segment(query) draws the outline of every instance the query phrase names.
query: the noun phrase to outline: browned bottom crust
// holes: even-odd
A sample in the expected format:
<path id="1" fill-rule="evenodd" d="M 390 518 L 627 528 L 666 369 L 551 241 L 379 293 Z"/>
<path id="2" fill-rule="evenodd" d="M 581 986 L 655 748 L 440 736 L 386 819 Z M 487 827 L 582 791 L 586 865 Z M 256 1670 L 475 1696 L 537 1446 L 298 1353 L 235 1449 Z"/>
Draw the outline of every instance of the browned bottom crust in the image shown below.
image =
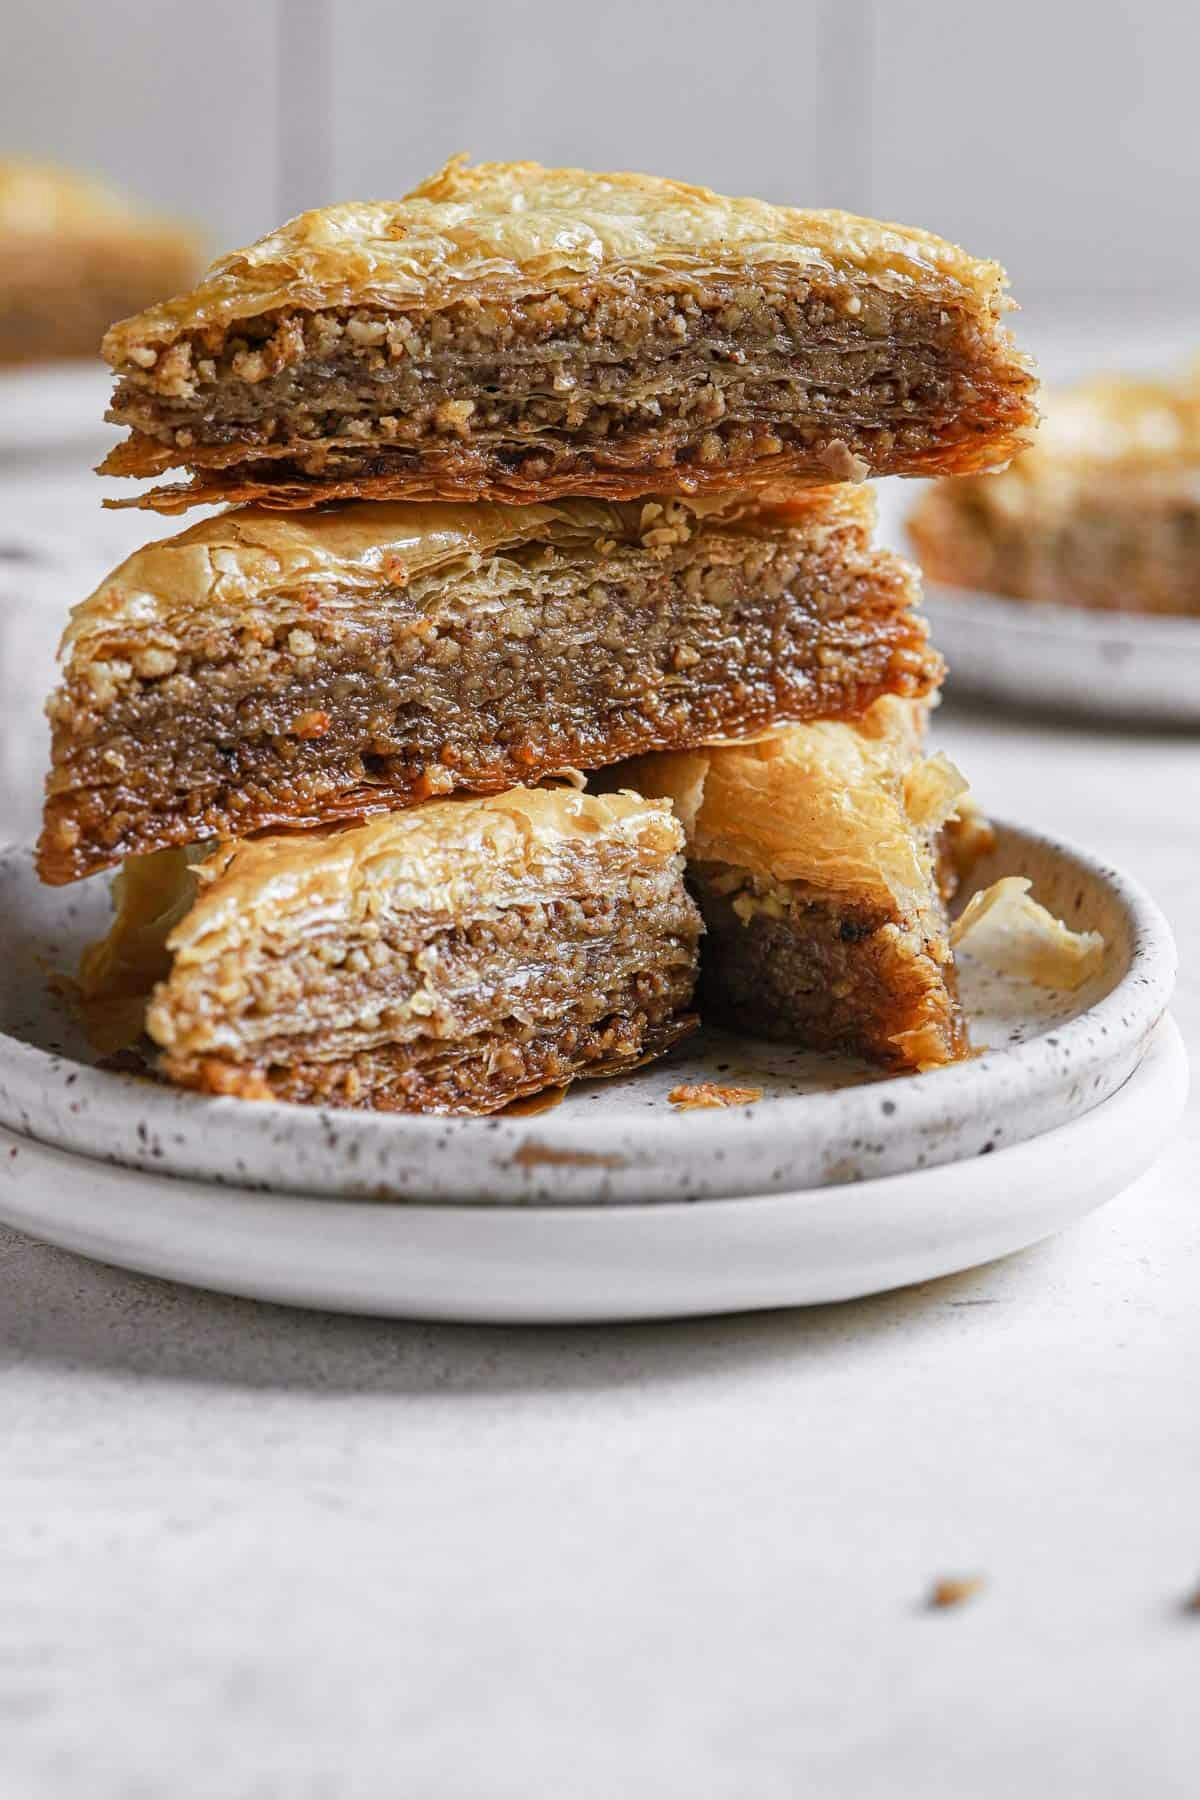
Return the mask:
<path id="1" fill-rule="evenodd" d="M 48 884 L 75 880 L 130 855 L 211 838 L 348 821 L 455 791 L 496 792 L 572 767 L 594 769 L 638 754 L 758 731 L 777 722 L 860 715 L 883 693 L 919 696 L 936 686 L 943 668 L 926 635 L 909 569 L 894 557 L 866 549 L 854 532 L 833 527 L 798 546 L 735 537 L 698 560 L 690 549 L 647 576 L 643 565 L 593 582 L 579 574 L 573 594 L 549 584 L 490 612 L 457 604 L 451 592 L 426 612 L 402 615 L 393 596 L 360 605 L 354 636 L 296 662 L 284 625 L 267 646 L 223 645 L 213 662 L 179 663 L 168 680 L 129 678 L 115 697 L 99 706 L 86 669 L 53 702 L 53 759 L 38 866 Z M 136 657 L 133 641 L 112 654 Z"/>
<path id="2" fill-rule="evenodd" d="M 442 1061 L 415 1064 L 409 1051 L 395 1045 L 332 1062 L 301 1061 L 287 1064 L 242 1064 L 216 1057 L 164 1058 L 161 1071 L 174 1083 L 209 1093 L 346 1108 L 438 1114 L 488 1114 L 547 1087 L 626 1073 L 660 1056 L 697 1028 L 698 1018 L 690 1013 L 657 1022 L 642 1012 L 632 1016 L 618 1015 L 590 1024 L 565 1023 L 555 1030 L 523 1038 L 515 1031 L 502 1043 L 447 1052 Z"/>
<path id="3" fill-rule="evenodd" d="M 734 913 L 730 897 L 714 892 L 693 868 L 690 877 L 706 923 L 700 990 L 702 1012 L 746 1034 L 856 1055 L 901 1072 L 955 1060 L 969 1053 L 965 1023 L 957 998 L 953 963 L 939 961 L 924 934 L 878 911 L 821 901 L 794 906 L 786 918 L 755 914 L 745 923 Z"/>
<path id="4" fill-rule="evenodd" d="M 1200 616 L 1200 500 L 1193 478 L 1175 474 L 1141 478 L 1127 472 L 1073 483 L 1063 480 L 1044 494 L 1034 485 L 1018 485 L 1015 475 L 1003 478 L 995 495 L 984 481 L 930 490 L 908 521 L 911 538 L 926 574 L 934 580 L 958 587 L 1076 608 L 1182 616 Z"/>
<path id="5" fill-rule="evenodd" d="M 696 444 L 684 444 L 672 453 L 658 445 L 633 455 L 626 464 L 565 447 L 502 455 L 459 449 L 417 454 L 328 455 L 317 474 L 284 457 L 234 459 L 222 452 L 187 459 L 198 466 L 188 482 L 162 484 L 141 494 L 102 502 L 106 508 L 141 508 L 172 515 L 200 505 L 253 504 L 276 510 L 298 510 L 343 500 L 402 500 L 497 501 L 522 505 L 580 495 L 620 501 L 671 492 L 694 497 L 741 490 L 780 500 L 801 489 L 874 475 L 965 475 L 993 468 L 1005 453 L 989 435 L 892 452 L 864 433 L 832 431 L 816 446 L 786 447 L 786 432 L 749 430 L 742 454 L 731 448 L 710 466 L 695 460 Z M 96 472 L 107 476 L 148 478 L 182 462 L 136 433 L 111 452 Z M 1007 453 L 1020 449 L 1023 439 L 1013 438 Z"/>

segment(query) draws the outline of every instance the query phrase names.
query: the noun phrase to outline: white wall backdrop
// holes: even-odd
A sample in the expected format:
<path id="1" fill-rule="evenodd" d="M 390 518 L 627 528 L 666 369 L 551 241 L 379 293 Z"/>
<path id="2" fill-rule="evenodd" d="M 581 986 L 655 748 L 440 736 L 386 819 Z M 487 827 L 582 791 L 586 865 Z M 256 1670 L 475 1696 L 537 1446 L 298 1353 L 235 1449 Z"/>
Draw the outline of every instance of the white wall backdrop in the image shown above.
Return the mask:
<path id="1" fill-rule="evenodd" d="M 0 88 L 0 150 L 50 156 L 94 167 L 205 224 L 217 249 L 242 241 L 301 207 L 336 198 L 399 193 L 453 151 L 648 169 L 803 204 L 836 204 L 925 224 L 1006 262 L 1027 297 L 1148 295 L 1186 301 L 1200 272 L 1200 247 L 1193 224 L 1200 155 L 1193 76 L 1200 50 L 1200 7 L 1172 0 L 1008 0 L 1003 9 L 966 0 L 490 0 L 209 0 L 7 0 Z"/>

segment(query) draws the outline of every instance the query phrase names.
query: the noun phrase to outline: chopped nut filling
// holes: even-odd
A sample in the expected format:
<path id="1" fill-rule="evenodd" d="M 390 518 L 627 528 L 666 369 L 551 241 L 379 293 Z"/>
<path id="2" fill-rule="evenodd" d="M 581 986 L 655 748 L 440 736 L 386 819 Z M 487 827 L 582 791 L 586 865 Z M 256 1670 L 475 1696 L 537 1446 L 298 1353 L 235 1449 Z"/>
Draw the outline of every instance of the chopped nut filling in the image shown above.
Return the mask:
<path id="1" fill-rule="evenodd" d="M 931 891 L 929 918 L 899 918 L 885 909 L 843 902 L 724 865 L 694 864 L 688 871 L 707 929 L 701 981 L 702 1011 L 752 1035 L 852 1053 L 899 1070 L 953 1060 L 967 1052 L 966 1030 L 957 1004 L 954 975 L 940 904 Z"/>
<path id="2" fill-rule="evenodd" d="M 89 660 L 79 660 L 50 704 L 54 756 L 38 867 L 49 881 L 72 880 L 134 852 L 288 825 L 338 822 L 455 791 L 493 792 L 570 767 L 595 768 L 639 752 L 756 730 L 779 720 L 861 713 L 881 692 L 926 693 L 941 675 L 902 563 L 866 547 L 859 528 L 832 528 L 780 540 L 713 531 L 691 540 L 656 503 L 643 511 L 647 545 L 614 547 L 597 561 L 526 547 L 494 560 L 482 599 L 476 574 L 392 586 L 275 625 L 215 618 L 170 649 L 145 646 L 125 625 Z"/>
<path id="3" fill-rule="evenodd" d="M 152 367 L 126 361 L 109 416 L 136 434 L 106 465 L 115 473 L 157 473 L 173 466 L 230 472 L 225 482 L 283 490 L 290 485 L 389 482 L 388 492 L 450 495 L 532 491 L 654 491 L 669 470 L 727 484 L 736 470 L 782 458 L 791 473 L 820 481 L 972 463 L 974 448 L 1031 424 L 1031 377 L 1021 364 L 1000 359 L 968 314 L 874 287 L 852 294 L 793 270 L 763 271 L 761 279 L 590 285 L 516 302 L 470 299 L 410 315 L 362 308 L 336 312 L 275 311 L 226 327 L 193 328 L 155 356 Z"/>

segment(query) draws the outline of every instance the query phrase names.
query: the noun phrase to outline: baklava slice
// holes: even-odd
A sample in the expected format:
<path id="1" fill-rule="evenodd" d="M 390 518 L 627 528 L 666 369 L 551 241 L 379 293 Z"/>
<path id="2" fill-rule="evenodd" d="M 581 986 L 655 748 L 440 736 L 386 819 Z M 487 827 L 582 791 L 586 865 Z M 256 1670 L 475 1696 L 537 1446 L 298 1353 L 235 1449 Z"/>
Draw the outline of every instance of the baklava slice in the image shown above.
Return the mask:
<path id="1" fill-rule="evenodd" d="M 966 786 L 945 758 L 922 756 L 925 706 L 884 698 L 859 723 L 825 722 L 783 730 L 758 741 L 640 759 L 617 773 L 644 794 L 670 797 L 686 831 L 689 878 L 706 923 L 700 999 L 703 1013 L 748 1034 L 857 1054 L 895 1070 L 924 1069 L 967 1054 L 966 1029 L 957 996 L 941 873 L 952 883 L 938 835 Z"/>
<path id="2" fill-rule="evenodd" d="M 338 832 L 275 836 L 225 845 L 201 863 L 176 850 L 129 861 L 118 880 L 117 917 L 110 937 L 87 953 L 81 974 L 86 1007 L 108 1013 L 150 993 L 143 1021 L 165 1078 L 208 1093 L 372 1109 L 443 1113 L 486 1113 L 549 1085 L 626 1071 L 661 1054 L 691 1029 L 700 920 L 683 882 L 682 833 L 668 806 L 629 794 L 589 796 L 569 788 L 547 788 L 478 799 L 441 801 Z"/>
<path id="3" fill-rule="evenodd" d="M 75 172 L 36 163 L 0 160 L 0 364 L 98 356 L 103 334 L 112 323 L 190 285 L 202 264 L 197 238 L 181 225 L 149 215 L 110 189 Z"/>
<path id="4" fill-rule="evenodd" d="M 1092 609 L 1200 616 L 1200 385 L 1104 378 L 1049 398 L 1046 420 L 1035 444 L 1001 476 L 931 486 L 909 519 L 909 532 L 927 575 L 935 581 L 1015 598 Z"/>
<path id="5" fill-rule="evenodd" d="M 118 377 L 110 418 L 132 433 L 104 464 L 108 474 L 155 477 L 176 467 L 194 472 L 191 487 L 162 489 L 140 501 L 166 509 L 220 498 L 299 508 L 336 497 L 537 500 L 578 493 L 617 498 L 837 481 L 875 474 L 959 473 L 1001 466 L 1026 442 L 1035 418 L 1033 372 L 1001 323 L 1008 307 L 1002 270 L 924 232 L 827 211 L 799 211 L 653 177 L 456 160 L 402 200 L 347 204 L 307 213 L 215 264 L 194 292 L 125 321 L 108 333 L 103 351 Z"/>
<path id="6" fill-rule="evenodd" d="M 52 884 L 79 878 L 132 853 L 275 828 L 341 822 L 455 791 L 496 792 L 569 767 L 595 768 L 653 748 L 672 748 L 758 729 L 776 720 L 860 714 L 880 693 L 922 694 L 938 682 L 941 666 L 918 611 L 915 571 L 872 545 L 869 489 L 808 489 L 789 503 L 762 507 L 743 497 L 616 504 L 576 500 L 537 508 L 363 503 L 298 515 L 232 510 L 134 554 L 75 613 L 63 646 L 63 684 L 51 700 L 52 758 L 38 868 Z"/>

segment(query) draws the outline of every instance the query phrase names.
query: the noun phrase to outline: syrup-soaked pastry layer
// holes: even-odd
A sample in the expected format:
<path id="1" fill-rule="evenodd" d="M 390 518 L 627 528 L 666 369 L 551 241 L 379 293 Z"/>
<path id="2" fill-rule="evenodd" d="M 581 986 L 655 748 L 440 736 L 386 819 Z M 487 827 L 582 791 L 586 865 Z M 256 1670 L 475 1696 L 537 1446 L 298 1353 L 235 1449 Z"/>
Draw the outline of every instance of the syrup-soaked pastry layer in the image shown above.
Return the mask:
<path id="1" fill-rule="evenodd" d="M 823 483 L 875 474 L 949 474 L 1000 467 L 1027 442 L 1036 419 L 1034 374 L 1001 322 L 1009 303 L 1002 270 L 924 232 L 841 214 L 773 206 L 653 177 L 456 160 L 400 202 L 353 203 L 302 214 L 264 239 L 217 262 L 194 291 L 110 330 L 103 351 L 118 377 L 110 419 L 131 429 L 103 472 L 142 477 L 189 469 L 192 485 L 163 487 L 138 501 L 168 510 L 217 498 L 299 508 L 333 498 L 543 500 L 573 493 L 616 498 Z"/>
<path id="2" fill-rule="evenodd" d="M 64 644 L 62 685 L 51 700 L 52 756 L 39 866 L 46 881 L 70 881 L 135 853 L 278 827 L 341 822 L 457 790 L 488 792 L 535 781 L 566 766 L 594 768 L 638 753 L 754 731 L 778 720 L 860 714 L 880 693 L 923 694 L 940 679 L 941 663 L 927 642 L 912 569 L 869 543 L 874 506 L 867 488 L 809 489 L 787 504 L 761 508 L 743 498 L 697 502 L 566 502 L 550 507 L 361 504 L 303 514 L 228 512 L 134 555 L 76 610 Z"/>
<path id="3" fill-rule="evenodd" d="M 969 1053 L 965 1022 L 958 1002 L 948 924 L 939 877 L 938 835 L 965 789 L 961 777 L 944 759 L 921 756 L 926 706 L 885 698 L 861 721 L 790 727 L 753 743 L 643 758 L 616 771 L 614 778 L 671 799 L 687 833 L 689 880 L 705 919 L 701 991 L 702 1012 L 751 1035 L 853 1053 L 899 1071 L 940 1065 Z"/>
<path id="4" fill-rule="evenodd" d="M 1049 398 L 1048 416 L 1035 445 L 999 477 L 935 485 L 922 498 L 909 521 L 910 534 L 927 575 L 940 582 L 1016 598 L 1091 609 L 1200 616 L 1200 377 L 1169 383 L 1104 378 Z"/>
<path id="5" fill-rule="evenodd" d="M 484 1114 L 549 1085 L 623 1072 L 664 1052 L 695 1026 L 689 1009 L 696 978 L 700 919 L 683 881 L 682 834 L 667 805 L 628 794 L 597 796 L 561 789 L 519 790 L 488 798 L 440 801 L 337 832 L 282 835 L 226 845 L 200 864 L 176 850 L 128 861 L 119 879 L 115 927 L 85 958 L 80 981 L 89 1012 L 136 1009 L 167 1079 L 205 1092 L 384 1110 Z"/>
<path id="6" fill-rule="evenodd" d="M 76 173 L 36 163 L 0 159 L 0 365 L 98 355 L 103 335 L 113 322 L 181 290 L 194 280 L 202 263 L 198 241 L 183 226 L 145 214 L 110 189 Z"/>

